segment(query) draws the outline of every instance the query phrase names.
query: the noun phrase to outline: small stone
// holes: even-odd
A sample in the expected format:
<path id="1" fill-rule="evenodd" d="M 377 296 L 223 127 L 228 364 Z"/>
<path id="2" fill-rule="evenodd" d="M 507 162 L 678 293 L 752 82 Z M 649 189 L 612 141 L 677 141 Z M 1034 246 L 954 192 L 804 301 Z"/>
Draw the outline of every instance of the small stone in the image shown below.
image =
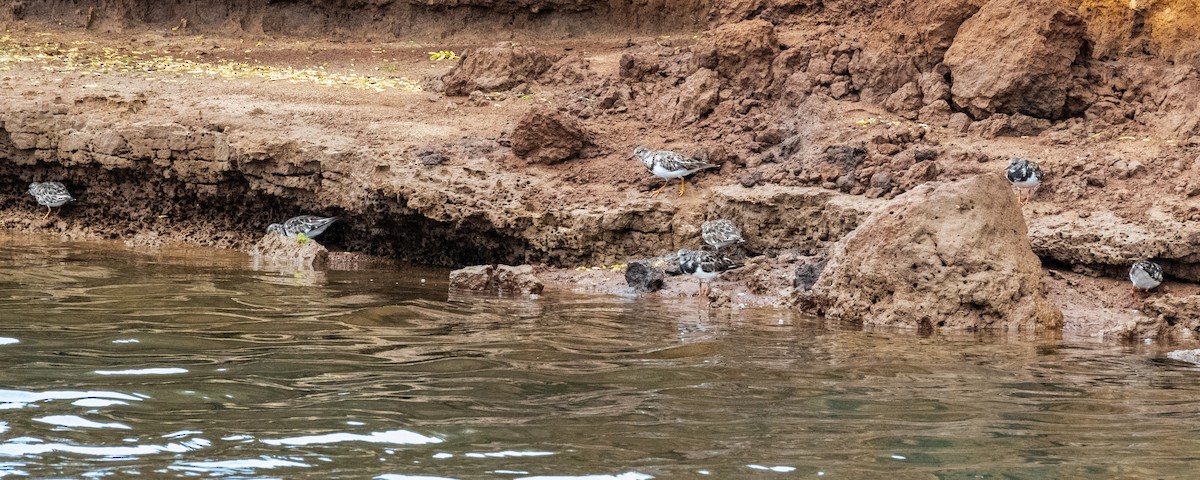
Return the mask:
<path id="1" fill-rule="evenodd" d="M 880 189 L 884 191 L 890 190 L 892 187 L 894 178 L 892 173 L 888 171 L 880 171 L 875 173 L 871 176 L 870 183 L 871 187 Z"/>
<path id="2" fill-rule="evenodd" d="M 758 172 L 744 174 L 739 177 L 739 181 L 743 187 L 747 188 L 751 188 L 761 181 L 762 174 Z"/>
<path id="3" fill-rule="evenodd" d="M 968 115 L 962 112 L 952 113 L 947 124 L 947 129 L 952 132 L 960 134 L 963 134 L 967 132 L 971 124 L 971 120 Z"/>
<path id="4" fill-rule="evenodd" d="M 794 280 L 794 287 L 800 291 L 807 291 L 812 289 L 812 287 L 816 282 L 827 263 L 826 259 L 817 262 L 800 265 L 797 269 Z"/>
<path id="5" fill-rule="evenodd" d="M 624 276 L 626 283 L 636 291 L 641 292 L 652 292 L 657 291 L 663 288 L 665 275 L 662 271 L 654 267 L 647 262 L 638 261 L 629 263 Z"/>
<path id="6" fill-rule="evenodd" d="M 830 85 L 830 95 L 835 99 L 840 99 L 847 96 L 850 92 L 850 81 L 845 80 L 835 82 Z"/>
<path id="7" fill-rule="evenodd" d="M 898 146 L 894 144 L 890 143 L 882 143 L 877 146 L 878 152 L 884 155 L 891 156 L 899 153 L 902 149 Z"/>
<path id="8" fill-rule="evenodd" d="M 434 166 L 443 164 L 447 161 L 447 157 L 438 151 L 437 148 L 431 145 L 428 145 L 423 147 L 416 152 L 417 161 L 424 166 Z"/>

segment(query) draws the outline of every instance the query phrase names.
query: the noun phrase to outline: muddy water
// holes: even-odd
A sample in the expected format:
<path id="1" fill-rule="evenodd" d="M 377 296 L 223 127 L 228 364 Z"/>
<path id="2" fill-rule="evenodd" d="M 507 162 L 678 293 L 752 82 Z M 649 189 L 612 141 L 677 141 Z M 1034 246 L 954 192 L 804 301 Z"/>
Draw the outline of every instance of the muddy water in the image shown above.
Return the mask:
<path id="1" fill-rule="evenodd" d="M 922 338 L 900 333 L 865 333 L 831 328 L 782 312 L 698 313 L 693 304 L 547 294 L 538 300 L 447 297 L 443 271 L 285 273 L 251 269 L 243 256 L 168 250 L 143 255 L 103 246 L 35 242 L 0 236 L 0 476 L 43 478 L 590 478 L 1081 478 L 1190 477 L 1200 448 L 1200 370 L 1162 359 L 1162 348 L 971 336 Z"/>

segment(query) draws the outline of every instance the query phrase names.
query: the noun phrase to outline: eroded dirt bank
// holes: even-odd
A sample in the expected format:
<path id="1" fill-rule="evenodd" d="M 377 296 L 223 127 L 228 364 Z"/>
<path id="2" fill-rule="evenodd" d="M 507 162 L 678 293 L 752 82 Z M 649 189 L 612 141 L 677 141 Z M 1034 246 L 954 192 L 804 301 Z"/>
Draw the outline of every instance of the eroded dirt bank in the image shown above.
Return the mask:
<path id="1" fill-rule="evenodd" d="M 745 228 L 749 250 L 767 255 L 717 284 L 727 303 L 750 295 L 784 303 L 796 291 L 797 267 L 810 264 L 888 200 L 927 182 L 950 182 L 1002 170 L 1010 155 L 1037 159 L 1050 177 L 1024 212 L 1033 251 L 1053 270 L 1046 280 L 1051 299 L 1063 306 L 1068 331 L 1118 336 L 1193 335 L 1200 326 L 1192 281 L 1200 279 L 1200 121 L 1193 111 L 1200 92 L 1195 6 L 1190 1 L 1156 2 L 1134 9 L 1124 2 L 1032 0 L 901 2 L 804 2 L 764 0 L 732 2 L 283 2 L 105 2 L 17 2 L 0 15 L 6 29 L 0 51 L 0 224 L 8 229 L 120 238 L 137 245 L 172 240 L 245 249 L 269 223 L 301 212 L 343 215 L 345 221 L 321 238 L 329 247 L 440 265 L 537 262 L 559 267 L 609 265 L 699 246 L 699 225 L 705 218 L 734 217 Z M 722 166 L 689 181 L 687 195 L 649 196 L 660 184 L 628 155 L 639 143 L 699 155 Z M 1158 258 L 1172 278 L 1167 292 L 1144 301 L 1131 299 L 1121 279 L 1129 263 L 1138 258 Z M 46 222 L 24 191 L 29 181 L 49 179 L 64 181 L 80 200 Z M 565 281 L 613 292 L 616 274 L 591 272 Z M 465 53 L 462 60 L 430 61 L 428 51 Z"/>

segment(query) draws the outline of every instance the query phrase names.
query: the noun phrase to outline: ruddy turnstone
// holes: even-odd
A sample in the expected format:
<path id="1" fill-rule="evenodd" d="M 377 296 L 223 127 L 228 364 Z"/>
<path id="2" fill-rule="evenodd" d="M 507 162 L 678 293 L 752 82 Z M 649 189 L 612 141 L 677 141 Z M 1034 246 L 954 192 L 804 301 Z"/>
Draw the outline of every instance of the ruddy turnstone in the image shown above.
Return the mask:
<path id="1" fill-rule="evenodd" d="M 633 150 L 633 155 L 639 158 L 644 165 L 653 175 L 662 178 L 667 181 L 651 196 L 656 196 L 669 185 L 671 179 L 678 178 L 682 181 L 679 196 L 685 195 L 686 183 L 684 177 L 705 169 L 717 167 L 718 166 L 698 159 L 685 156 L 676 152 L 665 150 L 652 150 L 643 146 L 638 146 Z"/>
<path id="2" fill-rule="evenodd" d="M 1035 162 L 1017 157 L 1014 157 L 1010 159 L 1007 169 L 1007 177 L 1011 184 L 1017 189 L 1018 201 L 1019 205 L 1023 205 L 1031 200 L 1033 191 L 1040 185 L 1043 175 L 1039 165 Z M 1026 189 L 1030 190 L 1029 195 L 1022 200 L 1022 190 Z"/>
<path id="3" fill-rule="evenodd" d="M 1163 280 L 1163 272 L 1161 266 L 1150 261 L 1143 260 L 1134 263 L 1130 269 L 1129 275 L 1133 288 L 1133 294 L 1136 299 L 1138 289 L 1144 290 L 1149 294 L 1149 290 L 1159 286 Z"/>
<path id="4" fill-rule="evenodd" d="M 302 234 L 306 237 L 311 239 L 321 234 L 333 223 L 339 218 L 337 217 L 321 217 L 309 215 L 302 215 L 288 219 L 283 224 L 273 223 L 267 227 L 267 232 L 274 232 L 290 238 L 295 238 Z"/>
<path id="5" fill-rule="evenodd" d="M 711 280 L 717 277 L 722 272 L 743 266 L 743 264 L 729 258 L 716 252 L 708 251 L 695 251 L 684 249 L 678 252 L 678 264 L 681 272 L 697 278 L 700 282 L 700 289 L 699 294 L 701 299 L 705 298 L 711 290 Z"/>
<path id="6" fill-rule="evenodd" d="M 69 193 L 64 185 L 59 182 L 50 181 L 48 182 L 34 182 L 30 184 L 28 191 L 36 200 L 38 204 L 46 206 L 47 210 L 44 220 L 51 214 L 51 208 L 59 208 L 66 203 L 75 200 Z"/>
<path id="7" fill-rule="evenodd" d="M 701 227 L 703 240 L 708 244 L 718 249 L 735 244 L 745 243 L 745 240 L 739 227 L 730 220 L 726 219 L 718 219 L 704 222 Z"/>

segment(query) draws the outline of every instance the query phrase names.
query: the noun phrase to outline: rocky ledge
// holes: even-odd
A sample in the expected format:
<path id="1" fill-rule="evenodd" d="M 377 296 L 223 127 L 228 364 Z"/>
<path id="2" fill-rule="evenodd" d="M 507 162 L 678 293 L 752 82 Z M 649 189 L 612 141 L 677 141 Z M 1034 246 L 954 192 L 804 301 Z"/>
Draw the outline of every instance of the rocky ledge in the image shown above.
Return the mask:
<path id="1" fill-rule="evenodd" d="M 866 324 L 956 328 L 1055 329 L 1059 306 L 1065 332 L 1127 337 L 1195 335 L 1198 329 L 1187 314 L 1200 272 L 1200 123 L 1193 114 L 1199 86 L 1197 30 L 1194 2 L 1077 2 L 1066 0 L 939 0 L 931 2 L 665 2 L 661 10 L 634 3 L 384 2 L 365 13 L 339 4 L 297 5 L 281 17 L 252 3 L 161 25 L 149 11 L 194 12 L 195 6 L 124 0 L 126 19 L 94 2 L 23 2 L 0 13 L 8 31 L 0 46 L 0 227 L 70 236 L 120 238 L 139 245 L 178 240 L 247 250 L 267 225 L 300 213 L 338 215 L 345 220 L 320 238 L 330 248 L 438 265 L 545 264 L 537 274 L 603 290 L 624 280 L 609 267 L 699 247 L 699 224 L 711 218 L 733 218 L 746 232 L 745 267 L 722 275 L 713 304 L 795 303 L 811 289 L 813 309 Z M 662 184 L 628 156 L 637 144 L 673 149 L 720 166 L 690 178 L 686 196 L 650 194 Z M 994 176 L 1012 155 L 1036 159 L 1048 175 L 1031 204 L 1018 211 Z M 1163 262 L 1169 282 L 1148 299 L 1130 296 L 1123 278 L 1130 262 L 1143 257 Z M 79 200 L 45 221 L 24 192 L 30 181 L 64 181 Z M 532 41 L 495 43 L 515 14 L 528 26 L 545 19 L 557 27 L 526 29 Z M 395 41 L 393 30 L 434 18 L 441 11 L 447 23 L 426 25 L 424 43 Z M 590 23 L 621 12 L 649 21 L 633 27 Z M 486 33 L 438 36 L 475 15 Z M 690 295 L 690 283 L 668 279 L 659 295 Z M 677 18 L 670 31 L 649 31 L 650 19 Z M 427 54 L 450 48 L 462 59 L 438 62 Z M 79 22 L 49 24 L 70 9 Z M 335 44 L 322 37 L 338 32 L 351 37 Z M 272 37 L 284 31 L 308 37 Z"/>

